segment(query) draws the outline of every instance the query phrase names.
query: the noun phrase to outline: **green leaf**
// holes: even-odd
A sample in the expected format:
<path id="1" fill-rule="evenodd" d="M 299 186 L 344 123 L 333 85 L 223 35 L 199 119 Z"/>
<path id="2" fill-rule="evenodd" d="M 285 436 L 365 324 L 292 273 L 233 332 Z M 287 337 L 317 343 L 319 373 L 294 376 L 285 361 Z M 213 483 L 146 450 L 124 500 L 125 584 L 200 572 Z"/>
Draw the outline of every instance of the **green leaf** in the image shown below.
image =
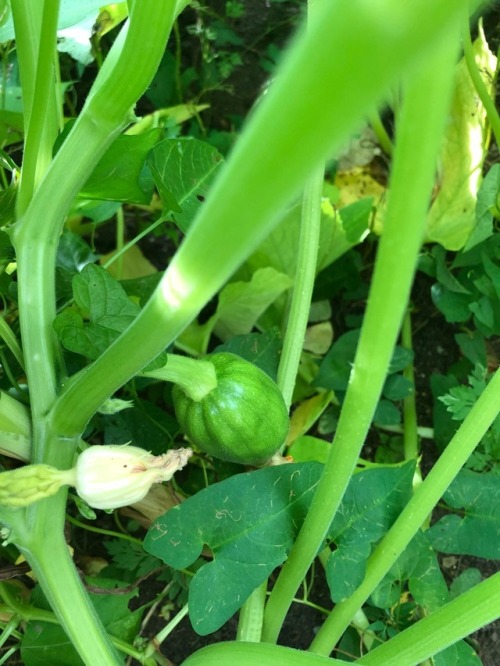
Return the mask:
<path id="1" fill-rule="evenodd" d="M 367 232 L 369 221 L 369 210 L 365 199 L 343 208 L 338 215 L 326 198 L 322 205 L 319 246 L 316 270 L 317 274 L 331 264 L 361 240 Z M 295 277 L 297 262 L 297 249 L 299 242 L 302 208 L 299 203 L 290 208 L 281 221 L 259 246 L 255 253 L 250 256 L 245 265 L 245 269 L 251 274 L 258 269 L 271 266 L 281 273 Z M 371 202 L 369 208 L 371 213 Z"/>
<path id="2" fill-rule="evenodd" d="M 203 490 L 168 512 L 154 522 L 147 535 L 144 544 L 146 551 L 158 557 L 170 566 L 179 569 L 189 566 L 200 556 L 204 545 L 208 544 L 214 555 L 214 559 L 200 568 L 191 582 L 189 590 L 190 619 L 195 630 L 202 636 L 215 631 L 238 610 L 254 589 L 264 581 L 274 569 L 284 561 L 303 521 L 322 469 L 319 463 L 304 463 L 265 468 L 250 473 L 237 475 Z"/>
<path id="3" fill-rule="evenodd" d="M 72 283 L 75 302 L 78 310 L 66 310 L 56 317 L 54 327 L 62 343 L 65 348 L 94 360 L 130 325 L 140 311 L 139 307 L 128 298 L 122 286 L 103 269 L 95 264 L 88 264 L 83 269 L 81 273 L 74 276 Z"/>
<path id="4" fill-rule="evenodd" d="M 500 164 L 494 164 L 486 175 L 481 185 L 478 193 L 475 213 L 476 223 L 474 229 L 469 238 L 464 248 L 466 252 L 489 237 L 493 234 L 493 212 L 496 208 L 500 189 Z"/>
<path id="5" fill-rule="evenodd" d="M 181 230 L 185 232 L 202 204 L 210 186 L 223 160 L 222 156 L 210 145 L 201 141 L 193 139 L 167 139 L 157 144 L 148 157 L 147 164 L 150 168 L 164 207 L 164 216 L 171 212 L 174 220 Z"/>
<path id="6" fill-rule="evenodd" d="M 162 408 L 145 400 L 141 400 L 139 405 L 108 416 L 103 416 L 105 444 L 125 444 L 131 441 L 139 444 L 156 455 L 161 455 L 168 448 L 179 428 L 177 421 Z"/>
<path id="7" fill-rule="evenodd" d="M 154 190 L 154 183 L 151 175 L 145 168 L 146 157 L 159 139 L 161 134 L 161 129 L 155 129 L 139 135 L 122 135 L 117 138 L 99 161 L 93 172 L 80 192 L 80 196 L 89 199 L 109 200 L 132 203 L 149 204 Z"/>
<path id="8" fill-rule="evenodd" d="M 486 473 L 479 474 L 468 470 L 462 470 L 448 489 L 444 496 L 445 501 L 451 509 L 455 509 L 456 513 L 445 516 L 432 526 L 427 533 L 434 548 L 440 552 L 458 554 L 463 554 L 490 559 L 500 559 L 500 476 Z"/>
<path id="9" fill-rule="evenodd" d="M 474 650 L 466 641 L 460 641 L 433 656 L 433 666 L 482 666 L 483 663 Z"/>
<path id="10" fill-rule="evenodd" d="M 353 476 L 329 531 L 329 538 L 338 546 L 328 560 L 326 568 L 327 579 L 333 601 L 340 602 L 352 593 L 364 578 L 366 562 L 374 544 L 383 536 L 395 520 L 411 496 L 413 475 L 415 467 L 414 462 L 409 462 L 401 466 L 374 468 L 368 469 Z"/>
<path id="11" fill-rule="evenodd" d="M 307 435 L 299 436 L 288 450 L 288 454 L 292 456 L 294 462 L 318 461 L 324 464 L 327 459 L 331 449 L 331 443 L 322 439 Z"/>
<path id="12" fill-rule="evenodd" d="M 98 258 L 94 253 L 86 242 L 78 235 L 67 230 L 65 230 L 60 238 L 57 252 L 56 265 L 63 268 L 71 273 L 75 273 L 82 270 L 87 264 L 95 262 Z"/>
<path id="13" fill-rule="evenodd" d="M 390 401 L 381 399 L 377 405 L 374 415 L 373 420 L 377 425 L 382 426 L 398 425 L 401 421 L 401 415 L 400 411 L 396 405 Z"/>
<path id="14" fill-rule="evenodd" d="M 405 377 L 399 374 L 394 374 L 387 377 L 383 390 L 383 396 L 389 400 L 398 401 L 403 399 L 413 393 L 414 389 L 413 383 Z"/>
<path id="15" fill-rule="evenodd" d="M 399 602 L 406 582 L 416 603 L 428 613 L 432 612 L 448 601 L 449 594 L 447 586 L 440 569 L 436 554 L 432 549 L 424 532 L 419 531 L 373 593 L 370 601 L 379 608 L 389 608 Z"/>
<path id="16" fill-rule="evenodd" d="M 5 148 L 12 144 L 20 142 L 23 136 L 23 116 L 22 112 L 10 111 L 1 108 L 0 113 L 0 144 Z"/>
<path id="17" fill-rule="evenodd" d="M 452 582 L 450 588 L 450 601 L 472 588 L 481 582 L 482 578 L 481 572 L 477 568 L 471 567 L 465 570 L 456 577 Z"/>
<path id="18" fill-rule="evenodd" d="M 450 291 L 440 284 L 436 282 L 431 289 L 431 295 L 434 305 L 444 314 L 446 321 L 450 323 L 463 322 L 467 321 L 471 316 L 471 312 L 469 308 L 470 296 Z"/>
<path id="19" fill-rule="evenodd" d="M 354 358 L 359 338 L 360 330 L 354 330 L 341 335 L 333 344 L 331 348 L 325 356 L 320 365 L 318 374 L 312 384 L 335 391 L 345 391 L 347 387 Z"/>
<path id="20" fill-rule="evenodd" d="M 214 332 L 222 340 L 227 340 L 236 335 L 242 335 L 250 332 L 262 314 L 281 294 L 292 286 L 293 282 L 289 276 L 279 272 L 273 268 L 268 267 L 256 270 L 249 282 L 233 282 L 226 285 L 220 293 L 215 318 Z"/>
<path id="21" fill-rule="evenodd" d="M 223 344 L 216 347 L 215 352 L 224 351 L 233 353 L 251 362 L 259 367 L 263 370 L 275 381 L 277 380 L 277 373 L 282 345 L 282 339 L 280 330 L 277 326 L 263 333 L 250 333 L 246 335 L 235 336 Z"/>
<path id="22" fill-rule="evenodd" d="M 487 356 L 485 338 L 477 329 L 469 332 L 456 334 L 454 337 L 459 347 L 462 354 L 474 365 L 478 364 L 483 367 L 487 367 Z"/>
<path id="23" fill-rule="evenodd" d="M 330 349 L 323 359 L 320 365 L 319 371 L 313 383 L 315 386 L 319 386 L 336 391 L 345 391 L 348 383 L 353 362 L 359 338 L 360 331 L 356 329 L 348 332 L 342 335 L 335 341 Z M 413 359 L 413 355 L 412 351 L 396 345 L 388 371 L 389 375 L 398 372 L 405 368 Z"/>

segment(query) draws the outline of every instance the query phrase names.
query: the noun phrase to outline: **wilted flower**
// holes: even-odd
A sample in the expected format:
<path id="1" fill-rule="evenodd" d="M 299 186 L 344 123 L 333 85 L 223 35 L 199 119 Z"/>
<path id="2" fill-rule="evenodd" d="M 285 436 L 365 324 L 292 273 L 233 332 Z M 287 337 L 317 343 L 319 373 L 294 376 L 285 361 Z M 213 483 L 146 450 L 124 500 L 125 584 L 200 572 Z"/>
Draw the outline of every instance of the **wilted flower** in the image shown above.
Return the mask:
<path id="1" fill-rule="evenodd" d="M 192 450 L 188 448 L 184 449 L 171 450 L 161 456 L 155 456 L 141 448 L 124 445 L 89 446 L 79 457 L 74 470 L 75 476 L 73 483 L 79 496 L 92 507 L 100 509 L 114 509 L 132 504 L 144 498 L 152 484 L 170 480 L 175 472 L 183 468 L 192 454 Z"/>
<path id="2" fill-rule="evenodd" d="M 75 486 L 78 493 L 91 507 L 103 509 L 112 509 L 122 507 L 139 501 L 144 498 L 152 484 L 170 480 L 176 471 L 183 468 L 192 454 L 192 450 L 188 448 L 169 451 L 163 455 L 155 456 L 141 448 L 124 445 L 109 445 L 105 446 L 91 446 L 80 455 L 74 468 L 67 470 L 59 470 L 48 465 L 38 464 L 27 465 L 18 469 L 0 473 L 0 504 L 11 508 L 24 507 L 54 494 L 64 485 Z"/>

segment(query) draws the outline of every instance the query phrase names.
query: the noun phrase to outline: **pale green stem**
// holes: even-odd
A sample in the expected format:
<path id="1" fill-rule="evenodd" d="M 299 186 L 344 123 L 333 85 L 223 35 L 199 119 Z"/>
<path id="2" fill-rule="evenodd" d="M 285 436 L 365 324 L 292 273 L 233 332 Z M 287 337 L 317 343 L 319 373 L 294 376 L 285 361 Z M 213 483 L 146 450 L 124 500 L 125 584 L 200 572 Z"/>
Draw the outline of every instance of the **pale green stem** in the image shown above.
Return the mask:
<path id="1" fill-rule="evenodd" d="M 267 581 L 255 589 L 240 609 L 236 639 L 240 641 L 257 642 L 261 640 L 265 601 L 267 592 Z"/>
<path id="2" fill-rule="evenodd" d="M 41 28 L 41 38 L 38 53 L 33 101 L 35 105 L 30 114 L 30 121 L 27 128 L 22 169 L 18 196 L 16 204 L 18 216 L 22 215 L 26 210 L 36 189 L 49 167 L 52 157 L 52 149 L 56 134 L 58 123 L 58 117 L 56 103 L 56 93 L 55 88 L 54 55 L 56 48 L 56 40 L 59 6 L 59 0 L 44 0 Z"/>
<path id="3" fill-rule="evenodd" d="M 164 628 L 159 632 L 155 636 L 150 642 L 145 651 L 145 657 L 151 656 L 155 653 L 157 648 L 172 632 L 180 623 L 184 617 L 188 614 L 188 606 L 187 604 L 180 609 L 180 610 Z"/>
<path id="4" fill-rule="evenodd" d="M 304 524 L 274 587 L 266 607 L 263 639 L 270 642 L 277 640 L 284 618 L 302 579 L 318 551 L 341 501 L 355 467 L 379 399 L 407 303 L 423 233 L 426 212 L 433 186 L 435 166 L 448 107 L 457 42 L 457 28 L 453 26 L 414 73 L 403 104 L 398 131 L 389 191 L 390 195 L 369 298 L 358 347 L 333 445 Z M 430 110 L 429 99 L 433 102 Z"/>
<path id="5" fill-rule="evenodd" d="M 61 624 L 87 666 L 116 666 L 123 663 L 101 626 L 100 621 L 82 585 L 69 553 L 62 529 L 52 531 L 41 539 L 36 537 L 28 547 L 21 550 L 30 564 L 52 607 Z"/>
<path id="6" fill-rule="evenodd" d="M 299 241 L 297 266 L 292 298 L 278 374 L 278 383 L 288 407 L 291 403 L 306 331 L 316 271 L 321 219 L 321 201 L 324 177 L 324 171 L 323 166 L 312 175 L 305 189 L 303 197 L 301 227 Z"/>
<path id="7" fill-rule="evenodd" d="M 393 565 L 424 522 L 491 425 L 497 415 L 500 402 L 500 369 L 495 374 L 426 478 L 416 490 L 412 498 L 389 531 L 376 548 L 367 562 L 366 575 L 364 581 L 348 599 L 337 604 L 311 644 L 311 650 L 323 654 L 329 654 L 349 624 L 354 613 L 359 609 Z"/>
<path id="8" fill-rule="evenodd" d="M 167 361 L 166 365 L 158 369 L 141 372 L 142 376 L 150 377 L 174 383 L 181 387 L 186 394 L 194 401 L 198 402 L 217 386 L 217 380 L 215 368 L 213 364 L 210 360 L 198 360 L 183 356 L 172 354 L 167 354 Z"/>
<path id="9" fill-rule="evenodd" d="M 445 648 L 500 617 L 500 573 L 497 573 L 410 627 L 354 663 L 366 666 L 416 666 L 424 660 L 440 652 Z"/>
<path id="10" fill-rule="evenodd" d="M 383 124 L 377 109 L 369 114 L 369 122 L 374 132 L 381 147 L 387 155 L 391 156 L 393 152 L 393 147 L 392 142 Z"/>
<path id="11" fill-rule="evenodd" d="M 123 248 L 125 244 L 124 240 L 125 238 L 125 221 L 123 207 L 121 205 L 116 214 L 116 244 L 117 264 L 115 269 L 116 271 L 116 276 L 118 280 L 122 280 L 123 270 Z"/>
<path id="12" fill-rule="evenodd" d="M 268 233 L 286 205 L 299 190 L 310 175 L 361 122 L 366 111 L 376 105 L 394 82 L 397 75 L 425 45 L 428 39 L 440 36 L 446 23 L 462 9 L 462 3 L 423 0 L 417 5 L 402 6 L 395 0 L 384 0 L 378 4 L 376 13 L 362 0 L 347 3 L 322 3 L 306 34 L 296 41 L 272 87 L 255 111 L 179 250 L 173 258 L 156 291 L 129 329 L 89 367 L 68 382 L 52 413 L 53 425 L 68 435 L 79 433 L 101 404 L 170 344 L 230 277 L 234 271 Z M 350 62 L 350 68 L 331 67 L 331 62 Z M 352 85 L 354 71 L 358 85 Z"/>
<path id="13" fill-rule="evenodd" d="M 405 460 L 417 460 L 419 453 L 417 428 L 418 424 L 417 418 L 416 401 L 414 363 L 412 360 L 408 367 L 404 370 L 404 377 L 412 383 L 413 389 L 410 395 L 404 398 L 403 404 L 404 426 L 404 456 Z M 403 320 L 402 331 L 402 346 L 412 352 L 412 336 L 411 317 L 409 309 L 408 309 Z"/>

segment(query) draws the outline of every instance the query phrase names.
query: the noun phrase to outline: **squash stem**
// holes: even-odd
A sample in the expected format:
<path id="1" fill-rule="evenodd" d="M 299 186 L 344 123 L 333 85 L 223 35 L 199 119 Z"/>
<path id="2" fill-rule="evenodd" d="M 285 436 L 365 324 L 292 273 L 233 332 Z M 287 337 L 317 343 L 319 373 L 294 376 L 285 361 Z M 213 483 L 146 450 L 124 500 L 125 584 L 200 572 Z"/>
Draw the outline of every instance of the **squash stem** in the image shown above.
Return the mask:
<path id="1" fill-rule="evenodd" d="M 217 379 L 214 365 L 210 361 L 194 359 L 184 356 L 173 354 L 167 354 L 167 364 L 159 369 L 141 373 L 144 376 L 150 377 L 171 382 L 180 386 L 189 398 L 196 402 L 200 401 L 217 386 Z"/>

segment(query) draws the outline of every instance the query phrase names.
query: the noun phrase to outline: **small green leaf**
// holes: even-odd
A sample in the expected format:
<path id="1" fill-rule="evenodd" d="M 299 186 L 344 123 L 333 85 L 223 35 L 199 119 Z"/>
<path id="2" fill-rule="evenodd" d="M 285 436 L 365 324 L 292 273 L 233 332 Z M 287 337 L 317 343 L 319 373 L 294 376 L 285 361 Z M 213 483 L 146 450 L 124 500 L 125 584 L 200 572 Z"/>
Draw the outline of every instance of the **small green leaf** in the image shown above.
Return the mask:
<path id="1" fill-rule="evenodd" d="M 281 333 L 279 327 L 275 327 L 263 333 L 250 333 L 246 335 L 235 336 L 223 344 L 216 347 L 215 352 L 225 351 L 233 353 L 251 362 L 259 367 L 263 370 L 276 382 L 282 342 Z"/>
<path id="2" fill-rule="evenodd" d="M 450 323 L 465 322 L 471 317 L 471 312 L 469 308 L 470 296 L 450 291 L 440 284 L 436 282 L 431 289 L 431 295 L 434 305 L 444 314 L 446 321 Z"/>
<path id="3" fill-rule="evenodd" d="M 469 250 L 488 238 L 493 234 L 493 212 L 496 208 L 498 195 L 500 191 L 500 164 L 494 164 L 486 175 L 480 187 L 478 194 L 475 213 L 475 226 L 464 248 L 464 252 Z"/>
<path id="4" fill-rule="evenodd" d="M 334 541 L 337 547 L 328 560 L 326 568 L 327 579 L 333 601 L 339 602 L 349 596 L 361 582 L 365 574 L 366 561 L 371 552 L 373 544 L 381 538 L 393 523 L 411 496 L 412 490 L 412 480 L 415 467 L 413 461 L 397 467 L 385 467 L 368 469 L 353 476 L 329 531 L 329 538 Z"/>
<path id="5" fill-rule="evenodd" d="M 370 601 L 379 608 L 388 608 L 399 602 L 403 588 L 406 583 L 416 603 L 427 612 L 432 612 L 448 601 L 448 589 L 440 569 L 436 554 L 432 549 L 424 532 L 419 531 L 373 593 Z"/>
<path id="6" fill-rule="evenodd" d="M 394 374 L 387 377 L 383 390 L 383 396 L 389 400 L 395 401 L 399 401 L 412 394 L 414 390 L 413 383 L 405 377 L 399 374 Z"/>
<path id="7" fill-rule="evenodd" d="M 145 204 L 149 204 L 153 193 L 154 185 L 151 175 L 145 168 L 146 157 L 159 139 L 161 134 L 161 129 L 155 129 L 139 135 L 122 135 L 117 138 L 99 161 L 93 172 L 80 192 L 80 196 L 89 199 L 107 200 Z"/>
<path id="8" fill-rule="evenodd" d="M 157 144 L 148 157 L 147 164 L 150 168 L 164 207 L 163 215 L 167 216 L 171 211 L 174 220 L 181 230 L 185 232 L 202 204 L 213 180 L 222 163 L 223 158 L 212 146 L 199 140 L 191 139 L 167 139 Z"/>
<path id="9" fill-rule="evenodd" d="M 468 470 L 462 470 L 444 495 L 444 499 L 448 506 L 457 512 L 442 518 L 429 529 L 427 533 L 434 548 L 440 552 L 456 554 L 463 554 L 490 559 L 500 559 L 500 476 L 486 473 L 479 474 Z"/>
<path id="10" fill-rule="evenodd" d="M 401 421 L 401 413 L 397 406 L 393 403 L 387 400 L 381 399 L 377 405 L 373 419 L 377 425 L 382 426 L 398 425 Z"/>
<path id="11" fill-rule="evenodd" d="M 433 666 L 482 666 L 483 663 L 474 650 L 466 641 L 460 641 L 455 644 L 436 654 L 432 657 Z"/>
<path id="12" fill-rule="evenodd" d="M 54 322 L 54 327 L 62 343 L 65 348 L 94 360 L 130 325 L 140 311 L 139 307 L 128 298 L 122 286 L 103 269 L 95 264 L 87 264 L 80 274 L 75 275 L 72 282 L 74 299 L 78 309 L 68 309 L 57 316 Z"/>

